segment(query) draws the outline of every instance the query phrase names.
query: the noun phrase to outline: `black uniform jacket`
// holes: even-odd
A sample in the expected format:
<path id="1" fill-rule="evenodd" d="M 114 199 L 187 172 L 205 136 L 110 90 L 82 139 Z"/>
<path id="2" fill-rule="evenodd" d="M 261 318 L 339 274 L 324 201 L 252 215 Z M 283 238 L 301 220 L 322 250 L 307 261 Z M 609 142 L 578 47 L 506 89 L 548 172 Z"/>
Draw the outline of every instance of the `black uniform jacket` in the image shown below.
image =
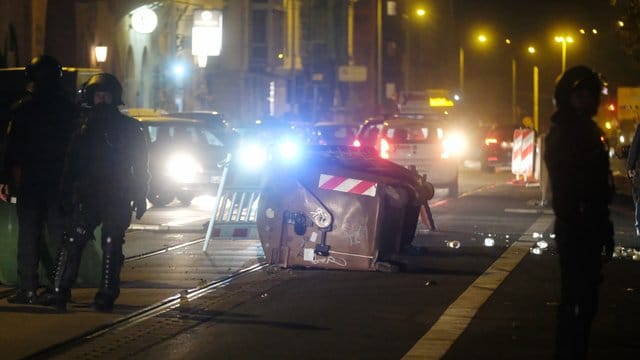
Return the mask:
<path id="1" fill-rule="evenodd" d="M 146 199 L 150 177 L 148 166 L 148 151 L 145 137 L 138 121 L 120 113 L 116 107 L 107 107 L 99 110 L 93 109 L 86 122 L 74 135 L 70 146 L 62 182 L 62 189 L 63 196 L 69 196 L 82 202 L 89 198 L 99 198 L 104 199 L 115 198 L 129 201 Z"/>
<path id="2" fill-rule="evenodd" d="M 0 169 L 0 183 L 9 183 L 27 186 L 53 186 L 56 191 L 62 174 L 67 151 L 72 135 L 79 125 L 77 107 L 60 93 L 43 93 L 29 94 L 13 105 L 10 114 L 10 124 L 8 129 L 6 149 L 2 169 Z"/>
<path id="3" fill-rule="evenodd" d="M 546 139 L 545 153 L 544 158 L 548 169 L 553 198 L 552 205 L 557 218 L 566 224 L 582 226 L 594 225 L 598 226 L 608 221 L 609 213 L 608 206 L 612 199 L 613 191 L 609 166 L 608 151 L 603 132 L 593 120 L 568 111 L 564 112 L 558 111 L 552 117 L 552 124 Z"/>

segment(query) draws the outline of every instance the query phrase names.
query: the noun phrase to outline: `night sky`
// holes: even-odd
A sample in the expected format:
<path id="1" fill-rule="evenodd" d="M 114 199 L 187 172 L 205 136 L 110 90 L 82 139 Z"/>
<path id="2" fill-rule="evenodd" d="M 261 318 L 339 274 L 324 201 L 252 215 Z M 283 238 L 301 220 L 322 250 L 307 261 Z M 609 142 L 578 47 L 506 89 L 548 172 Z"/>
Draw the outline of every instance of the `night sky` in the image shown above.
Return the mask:
<path id="1" fill-rule="evenodd" d="M 567 46 L 567 67 L 584 64 L 603 74 L 609 83 L 611 96 L 615 96 L 615 87 L 622 85 L 631 86 L 640 85 L 640 62 L 624 52 L 616 32 L 616 23 L 626 12 L 626 1 L 618 1 L 616 6 L 611 6 L 611 0 L 571 0 L 549 1 L 501 0 L 452 0 L 456 34 L 460 43 L 465 45 L 466 80 L 471 103 L 487 104 L 493 108 L 482 109 L 483 115 L 504 118 L 510 112 L 511 84 L 510 59 L 515 57 L 518 62 L 518 102 L 527 114 L 531 112 L 532 65 L 540 67 L 541 117 L 548 117 L 553 110 L 551 99 L 554 83 L 561 70 L 561 45 L 553 41 L 555 34 L 571 34 L 576 42 Z M 478 49 L 472 47 L 472 35 L 480 31 L 487 32 L 495 41 L 490 48 Z M 533 56 L 527 55 L 525 49 L 530 44 L 536 47 L 537 53 Z M 512 46 L 507 46 L 503 40 L 508 37 L 512 40 Z M 588 31 L 584 36 L 578 32 L 581 27 Z M 593 27 L 599 31 L 597 35 L 592 34 Z"/>

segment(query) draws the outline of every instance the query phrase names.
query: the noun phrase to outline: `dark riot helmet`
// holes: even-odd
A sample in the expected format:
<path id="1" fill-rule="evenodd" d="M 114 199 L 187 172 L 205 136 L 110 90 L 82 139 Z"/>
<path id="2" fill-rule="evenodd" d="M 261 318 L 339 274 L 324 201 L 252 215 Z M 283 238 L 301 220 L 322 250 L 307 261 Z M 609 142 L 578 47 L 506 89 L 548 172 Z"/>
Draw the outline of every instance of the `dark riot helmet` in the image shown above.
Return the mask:
<path id="1" fill-rule="evenodd" d="M 43 55 L 32 58 L 25 68 L 25 74 L 28 80 L 34 82 L 39 87 L 50 87 L 59 83 L 63 76 L 62 67 L 56 59 L 48 55 Z"/>
<path id="2" fill-rule="evenodd" d="M 116 77 L 108 73 L 102 73 L 91 76 L 83 86 L 81 98 L 88 106 L 94 106 L 94 94 L 97 92 L 106 92 L 110 93 L 113 99 L 112 103 L 114 106 L 123 105 L 122 98 L 122 86 Z"/>
<path id="3" fill-rule="evenodd" d="M 586 89 L 599 101 L 603 88 L 603 82 L 600 75 L 589 68 L 581 65 L 573 67 L 565 71 L 557 81 L 554 94 L 554 100 L 555 104 L 558 109 L 567 109 L 571 107 L 570 97 L 573 92 L 577 90 Z"/>

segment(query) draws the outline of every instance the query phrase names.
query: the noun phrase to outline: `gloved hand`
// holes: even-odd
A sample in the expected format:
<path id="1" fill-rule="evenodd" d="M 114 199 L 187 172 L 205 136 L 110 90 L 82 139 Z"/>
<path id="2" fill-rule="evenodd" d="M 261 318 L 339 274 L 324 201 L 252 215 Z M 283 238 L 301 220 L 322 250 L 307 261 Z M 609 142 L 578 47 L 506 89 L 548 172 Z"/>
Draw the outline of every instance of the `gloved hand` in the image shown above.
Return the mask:
<path id="1" fill-rule="evenodd" d="M 132 208 L 136 213 L 136 219 L 140 220 L 142 216 L 143 216 L 147 209 L 147 205 L 146 198 L 142 198 L 142 199 L 135 200 L 134 199 Z"/>

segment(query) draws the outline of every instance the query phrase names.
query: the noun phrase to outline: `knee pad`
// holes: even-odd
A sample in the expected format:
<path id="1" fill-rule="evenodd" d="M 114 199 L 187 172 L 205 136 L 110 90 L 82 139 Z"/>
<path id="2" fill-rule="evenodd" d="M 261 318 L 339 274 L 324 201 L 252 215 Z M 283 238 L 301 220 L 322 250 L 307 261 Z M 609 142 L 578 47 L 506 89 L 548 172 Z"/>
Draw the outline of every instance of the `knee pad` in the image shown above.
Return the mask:
<path id="1" fill-rule="evenodd" d="M 64 241 L 65 245 L 70 245 L 73 247 L 78 246 L 82 246 L 92 238 L 93 236 L 84 225 L 75 225 L 71 230 L 65 233 L 64 237 Z"/>

